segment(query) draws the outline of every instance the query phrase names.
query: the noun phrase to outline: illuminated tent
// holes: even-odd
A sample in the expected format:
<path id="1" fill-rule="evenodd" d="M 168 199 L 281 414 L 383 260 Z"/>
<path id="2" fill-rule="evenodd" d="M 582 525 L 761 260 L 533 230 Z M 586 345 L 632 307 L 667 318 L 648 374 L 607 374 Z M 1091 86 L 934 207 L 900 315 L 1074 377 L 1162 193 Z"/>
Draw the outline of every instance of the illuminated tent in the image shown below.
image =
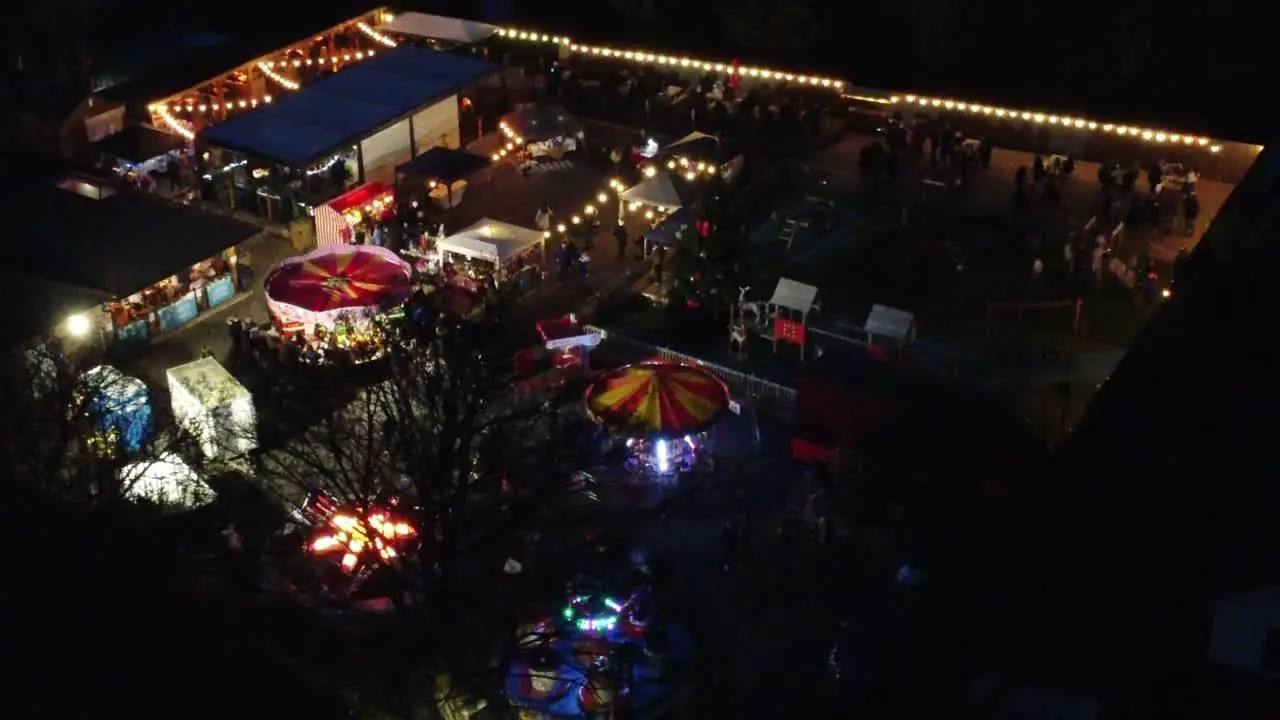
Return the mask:
<path id="1" fill-rule="evenodd" d="M 728 181 L 733 181 L 741 171 L 743 163 L 742 155 L 728 153 L 721 140 L 715 136 L 695 131 L 661 149 L 655 158 L 656 163 L 670 171 L 682 174 L 702 168 L 695 174 L 704 175 L 712 168 Z"/>
<path id="2" fill-rule="evenodd" d="M 685 183 L 676 181 L 670 173 L 659 171 L 637 184 L 625 190 L 619 196 L 622 205 L 632 204 L 648 206 L 667 211 L 673 211 L 692 205 L 695 193 Z"/>
<path id="3" fill-rule="evenodd" d="M 118 436 L 122 447 L 128 452 L 136 452 L 142 449 L 152 435 L 152 416 L 147 387 L 140 379 L 124 375 L 120 370 L 110 366 L 98 366 L 85 373 L 81 379 L 81 390 L 84 394 L 85 407 L 103 433 Z"/>
<path id="4" fill-rule="evenodd" d="M 707 430 L 721 417 L 729 405 L 729 394 L 724 384 L 705 368 L 698 366 L 658 362 L 647 362 L 624 367 L 600 377 L 589 387 L 586 396 L 586 409 L 595 421 L 619 431 L 656 436 L 682 436 Z"/>
<path id="5" fill-rule="evenodd" d="M 176 454 L 167 452 L 154 459 L 135 463 L 125 466 L 117 473 L 127 498 L 138 500 L 143 500 L 171 509 L 192 509 L 208 504 L 216 496 L 211 488 L 201 480 L 196 472 Z"/>
<path id="6" fill-rule="evenodd" d="M 522 138 L 526 144 L 561 138 L 581 141 L 585 137 L 583 128 L 579 121 L 564 108 L 554 105 L 540 105 L 514 111 L 505 115 L 500 118 L 500 126 L 507 134 Z"/>
<path id="7" fill-rule="evenodd" d="M 206 457 L 233 456 L 240 455 L 256 447 L 256 412 L 252 397 L 247 389 L 213 358 L 201 359 L 170 369 L 167 373 L 174 418 L 178 426 L 198 439 Z"/>
<path id="8" fill-rule="evenodd" d="M 334 326 L 339 319 L 354 320 L 366 319 L 387 309 L 401 305 L 411 293 L 411 267 L 393 252 L 376 246 L 333 245 L 320 248 L 306 255 L 288 259 L 269 272 L 264 282 L 268 307 L 272 314 L 285 324 Z"/>

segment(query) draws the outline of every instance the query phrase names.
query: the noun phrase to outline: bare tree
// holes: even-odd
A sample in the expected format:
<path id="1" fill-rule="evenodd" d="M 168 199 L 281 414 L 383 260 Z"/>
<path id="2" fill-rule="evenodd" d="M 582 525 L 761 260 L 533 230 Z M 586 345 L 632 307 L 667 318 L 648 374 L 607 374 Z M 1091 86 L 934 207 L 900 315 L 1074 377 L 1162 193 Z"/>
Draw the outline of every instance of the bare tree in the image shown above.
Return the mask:
<path id="1" fill-rule="evenodd" d="M 123 396 L 121 383 L 142 383 L 117 372 L 90 372 L 100 367 L 97 353 L 68 351 L 57 341 L 47 341 L 5 355 L 7 382 L 0 389 L 0 404 L 7 409 L 0 419 L 0 462 L 8 469 L 10 480 L 58 501 L 86 505 L 112 501 L 127 495 L 150 463 L 172 463 L 174 458 L 189 459 L 192 472 L 204 469 L 192 436 L 178 427 L 149 432 L 136 447 L 103 417 L 105 412 L 125 414 L 126 408 L 110 408 L 108 403 L 97 402 L 105 397 Z M 145 396 L 136 402 L 150 403 Z"/>

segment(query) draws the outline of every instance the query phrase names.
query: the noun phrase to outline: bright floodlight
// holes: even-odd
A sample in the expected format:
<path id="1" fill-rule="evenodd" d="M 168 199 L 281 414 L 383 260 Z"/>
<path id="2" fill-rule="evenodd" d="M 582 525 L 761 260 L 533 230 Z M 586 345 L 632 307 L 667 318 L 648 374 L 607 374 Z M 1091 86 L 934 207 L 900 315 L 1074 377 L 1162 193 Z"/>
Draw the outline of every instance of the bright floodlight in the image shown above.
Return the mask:
<path id="1" fill-rule="evenodd" d="M 66 322 L 66 328 L 69 334 L 77 338 L 85 337 L 89 332 L 91 328 L 91 324 L 89 318 L 82 314 L 71 316 Z"/>

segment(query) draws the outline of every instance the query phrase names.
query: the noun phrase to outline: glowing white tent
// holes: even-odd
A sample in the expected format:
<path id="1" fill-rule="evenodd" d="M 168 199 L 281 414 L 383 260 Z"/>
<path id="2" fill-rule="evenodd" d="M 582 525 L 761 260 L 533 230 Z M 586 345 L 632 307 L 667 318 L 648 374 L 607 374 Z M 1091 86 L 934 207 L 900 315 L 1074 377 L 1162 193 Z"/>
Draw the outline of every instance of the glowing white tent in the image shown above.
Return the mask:
<path id="1" fill-rule="evenodd" d="M 498 28 L 489 24 L 430 14 L 415 12 L 406 12 L 397 16 L 390 22 L 378 27 L 379 31 L 466 44 L 482 42 L 494 34 Z"/>
<path id="2" fill-rule="evenodd" d="M 437 246 L 440 251 L 495 263 L 504 263 L 541 244 L 545 238 L 543 232 L 488 218 L 484 218 L 472 225 L 437 242 Z"/>
<path id="3" fill-rule="evenodd" d="M 670 173 L 659 171 L 637 184 L 625 190 L 618 196 L 623 204 L 637 204 L 672 211 L 685 207 L 691 202 L 691 193 L 679 186 Z"/>
<path id="4" fill-rule="evenodd" d="M 127 465 L 117 473 L 126 494 L 130 499 L 147 501 L 170 509 L 193 509 L 207 504 L 214 499 L 215 493 L 198 475 L 195 471 L 176 454 L 164 453 L 160 457 Z"/>
<path id="5" fill-rule="evenodd" d="M 256 414 L 251 393 L 213 358 L 203 358 L 171 369 L 167 373 L 174 417 L 180 427 L 197 437 L 206 456 L 212 458 L 240 454 L 257 447 L 256 428 Z"/>

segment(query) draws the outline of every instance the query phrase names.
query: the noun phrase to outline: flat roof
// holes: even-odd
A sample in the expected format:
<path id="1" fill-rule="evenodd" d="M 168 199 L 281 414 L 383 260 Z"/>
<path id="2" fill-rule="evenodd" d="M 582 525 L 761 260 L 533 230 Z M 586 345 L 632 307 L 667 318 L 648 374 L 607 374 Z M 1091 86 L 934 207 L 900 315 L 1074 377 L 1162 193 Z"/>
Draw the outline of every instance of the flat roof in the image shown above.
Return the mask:
<path id="1" fill-rule="evenodd" d="M 319 162 L 433 103 L 498 71 L 498 66 L 477 59 L 409 46 L 401 46 L 341 71 L 276 100 L 208 128 L 197 137 L 202 143 L 301 168 Z"/>
<path id="2" fill-rule="evenodd" d="M 115 298 L 128 296 L 162 279 L 237 244 L 261 231 L 258 226 L 227 216 L 168 201 L 113 185 L 111 180 L 64 167 L 45 170 L 26 165 L 16 165 L 32 169 L 7 182 L 6 197 L 21 211 L 12 214 L 10 259 L 6 269 L 14 273 L 78 288 Z"/>
<path id="3" fill-rule="evenodd" d="M 106 156 L 137 165 L 185 146 L 188 141 L 180 136 L 143 125 L 136 125 L 122 130 L 91 144 L 91 150 Z"/>

